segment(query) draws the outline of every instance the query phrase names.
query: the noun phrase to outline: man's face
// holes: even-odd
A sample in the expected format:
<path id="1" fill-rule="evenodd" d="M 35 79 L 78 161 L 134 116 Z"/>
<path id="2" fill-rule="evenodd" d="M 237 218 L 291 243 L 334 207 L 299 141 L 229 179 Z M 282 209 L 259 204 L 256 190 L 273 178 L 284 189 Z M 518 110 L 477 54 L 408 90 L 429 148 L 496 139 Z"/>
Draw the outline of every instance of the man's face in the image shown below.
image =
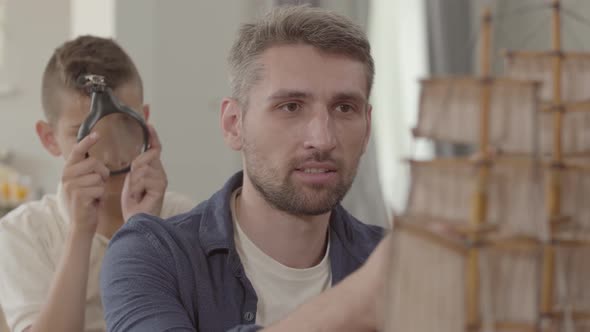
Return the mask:
<path id="1" fill-rule="evenodd" d="M 244 167 L 246 175 L 253 185 L 269 203 L 278 209 L 294 215 L 319 215 L 329 212 L 345 195 L 351 186 L 356 173 L 359 161 L 370 136 L 370 107 L 367 100 L 367 81 L 364 64 L 344 56 L 324 53 L 311 46 L 298 44 L 272 47 L 263 52 L 258 60 L 260 68 L 259 79 L 252 87 L 248 95 L 248 107 L 242 114 L 241 133 Z"/>
<path id="2" fill-rule="evenodd" d="M 64 158 L 67 160 L 73 148 L 77 142 L 77 134 L 82 123 L 88 115 L 90 110 L 90 98 L 73 91 L 67 91 L 61 90 L 59 98 L 60 114 L 58 119 L 54 126 L 54 131 L 55 139 L 59 147 Z M 114 91 L 115 96 L 124 104 L 128 106 L 140 114 L 143 107 L 140 93 L 134 84 L 127 84 L 120 87 Z M 107 192 L 113 194 L 117 194 L 121 192 L 124 180 L 124 174 L 110 177 L 107 183 Z M 102 137 L 98 140 L 108 140 L 110 137 Z"/>

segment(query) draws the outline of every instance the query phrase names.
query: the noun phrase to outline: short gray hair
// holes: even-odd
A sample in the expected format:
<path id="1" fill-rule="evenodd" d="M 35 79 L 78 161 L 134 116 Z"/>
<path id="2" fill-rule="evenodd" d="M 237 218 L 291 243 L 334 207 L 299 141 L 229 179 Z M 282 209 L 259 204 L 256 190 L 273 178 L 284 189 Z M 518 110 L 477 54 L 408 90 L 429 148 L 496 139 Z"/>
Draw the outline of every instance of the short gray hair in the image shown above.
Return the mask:
<path id="1" fill-rule="evenodd" d="M 369 95 L 372 87 L 374 72 L 374 62 L 370 52 L 370 44 L 362 28 L 346 17 L 331 11 L 305 6 L 282 6 L 272 10 L 257 22 L 243 25 L 240 30 L 238 36 L 231 49 L 228 60 L 230 69 L 230 77 L 232 96 L 244 104 L 248 103 L 246 96 L 253 83 L 258 79 L 255 64 L 257 57 L 267 49 L 276 45 L 295 44 L 299 43 L 311 45 L 322 51 L 329 53 L 343 55 L 359 61 L 365 65 L 367 81 L 367 95 Z"/>

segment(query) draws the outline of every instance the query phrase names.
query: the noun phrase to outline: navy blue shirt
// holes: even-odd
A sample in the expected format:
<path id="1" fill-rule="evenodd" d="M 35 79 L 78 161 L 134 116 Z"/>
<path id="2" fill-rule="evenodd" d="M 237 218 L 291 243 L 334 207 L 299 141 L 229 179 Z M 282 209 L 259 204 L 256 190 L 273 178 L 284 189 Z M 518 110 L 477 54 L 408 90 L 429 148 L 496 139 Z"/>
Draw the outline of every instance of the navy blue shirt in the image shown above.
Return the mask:
<path id="1" fill-rule="evenodd" d="M 257 296 L 243 269 L 233 241 L 233 224 L 230 208 L 230 201 L 233 191 L 242 185 L 242 171 L 232 177 L 221 190 L 189 212 L 164 220 L 143 214 L 132 217 L 111 240 L 103 262 L 101 277 L 101 293 L 108 331 L 202 331 L 254 331 L 260 328 L 255 326 L 257 305 Z M 329 229 L 330 235 L 330 256 L 333 286 L 362 265 L 384 235 L 382 228 L 361 223 L 339 205 L 332 210 Z"/>

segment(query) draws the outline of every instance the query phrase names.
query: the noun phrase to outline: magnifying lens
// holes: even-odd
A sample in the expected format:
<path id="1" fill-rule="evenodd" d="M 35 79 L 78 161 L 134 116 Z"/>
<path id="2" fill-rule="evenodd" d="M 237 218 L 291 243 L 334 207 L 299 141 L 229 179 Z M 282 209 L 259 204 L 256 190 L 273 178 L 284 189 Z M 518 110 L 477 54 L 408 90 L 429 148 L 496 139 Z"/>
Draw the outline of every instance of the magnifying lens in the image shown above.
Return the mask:
<path id="1" fill-rule="evenodd" d="M 89 115 L 80 126 L 77 137 L 78 142 L 93 132 L 97 132 L 100 138 L 96 144 L 90 148 L 87 154 L 102 162 L 110 171 L 111 176 L 129 172 L 133 160 L 148 149 L 149 135 L 148 127 L 142 117 L 132 109 L 119 101 L 105 82 L 105 77 L 98 75 L 83 75 L 78 82 L 85 88 L 91 99 Z"/>

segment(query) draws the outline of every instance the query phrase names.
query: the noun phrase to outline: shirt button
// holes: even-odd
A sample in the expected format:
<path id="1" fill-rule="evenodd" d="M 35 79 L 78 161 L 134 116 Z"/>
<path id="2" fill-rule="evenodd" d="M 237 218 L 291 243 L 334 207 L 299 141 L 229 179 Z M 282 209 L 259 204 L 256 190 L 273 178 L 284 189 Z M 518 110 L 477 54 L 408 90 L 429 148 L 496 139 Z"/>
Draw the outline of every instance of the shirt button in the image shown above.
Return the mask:
<path id="1" fill-rule="evenodd" d="M 254 319 L 254 315 L 255 316 L 253 312 L 247 311 L 249 312 L 244 313 L 244 316 L 243 316 L 246 321 L 250 322 Z"/>

